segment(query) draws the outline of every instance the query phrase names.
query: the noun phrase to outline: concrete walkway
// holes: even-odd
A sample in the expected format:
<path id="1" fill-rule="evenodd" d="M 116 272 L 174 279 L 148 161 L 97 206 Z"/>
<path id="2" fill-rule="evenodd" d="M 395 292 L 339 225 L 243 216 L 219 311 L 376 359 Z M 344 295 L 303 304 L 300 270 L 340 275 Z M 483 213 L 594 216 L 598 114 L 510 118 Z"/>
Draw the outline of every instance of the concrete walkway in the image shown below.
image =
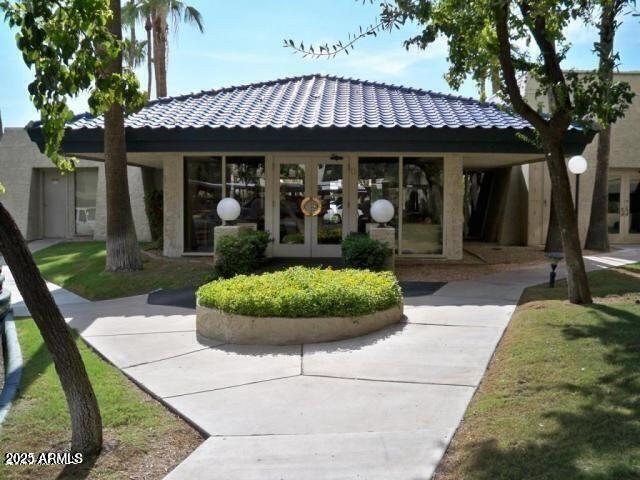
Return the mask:
<path id="1" fill-rule="evenodd" d="M 81 301 L 61 305 L 67 320 L 91 345 L 141 385 L 209 435 L 208 439 L 166 478 L 170 479 L 255 480 L 381 479 L 419 480 L 431 477 L 457 427 L 525 287 L 548 280 L 549 266 L 543 266 L 496 274 L 469 281 L 449 283 L 431 296 L 406 298 L 406 322 L 366 336 L 332 343 L 276 347 L 244 346 L 198 342 L 195 333 L 194 310 L 146 304 L 146 295 L 92 303 Z M 621 265 L 640 260 L 640 248 L 630 248 L 587 260 L 589 270 Z"/>
<path id="2" fill-rule="evenodd" d="M 17 287 L 11 271 L 7 268 L 3 258 L 0 255 L 0 267 L 2 267 L 2 272 L 5 277 L 4 288 L 8 289 L 11 293 L 11 303 L 13 310 L 14 317 L 28 316 L 29 312 Z M 48 287 L 52 294 L 56 303 L 60 306 L 68 304 L 85 303 L 89 303 L 89 301 L 57 285 L 50 282 L 46 282 Z M 33 253 L 66 240 L 62 239 L 43 239 L 30 242 L 28 245 L 32 253 Z"/>

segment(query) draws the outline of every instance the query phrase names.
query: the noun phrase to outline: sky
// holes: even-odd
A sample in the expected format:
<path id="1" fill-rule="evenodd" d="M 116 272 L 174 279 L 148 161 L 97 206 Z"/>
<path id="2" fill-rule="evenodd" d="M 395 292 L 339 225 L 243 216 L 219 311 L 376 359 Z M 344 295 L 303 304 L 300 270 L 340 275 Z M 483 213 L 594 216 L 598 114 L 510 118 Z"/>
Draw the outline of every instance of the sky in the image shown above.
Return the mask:
<path id="1" fill-rule="evenodd" d="M 441 39 L 424 51 L 414 49 L 405 51 L 402 42 L 417 31 L 416 25 L 407 25 L 397 31 L 363 39 L 349 56 L 343 55 L 333 59 L 305 59 L 282 46 L 284 38 L 318 44 L 346 38 L 348 32 L 354 32 L 374 21 L 378 10 L 377 3 L 363 5 L 361 0 L 249 0 L 219 1 L 190 0 L 190 4 L 201 11 L 205 25 L 204 35 L 190 25 L 182 25 L 170 43 L 168 83 L 169 96 L 311 73 L 323 73 L 445 92 L 453 92 L 444 79 L 447 68 L 447 43 Z M 31 75 L 15 45 L 14 32 L 5 24 L 0 24 L 0 111 L 4 126 L 23 126 L 38 116 L 30 101 L 27 90 Z M 567 32 L 573 46 L 563 68 L 592 69 L 598 64 L 592 49 L 598 33 L 579 24 L 571 24 Z M 625 18 L 616 38 L 616 47 L 621 57 L 620 70 L 640 70 L 640 20 L 629 16 Z M 456 94 L 478 97 L 474 82 L 466 82 Z M 87 111 L 85 96 L 69 102 L 75 114 Z M 146 84 L 145 68 L 138 71 L 143 88 Z"/>

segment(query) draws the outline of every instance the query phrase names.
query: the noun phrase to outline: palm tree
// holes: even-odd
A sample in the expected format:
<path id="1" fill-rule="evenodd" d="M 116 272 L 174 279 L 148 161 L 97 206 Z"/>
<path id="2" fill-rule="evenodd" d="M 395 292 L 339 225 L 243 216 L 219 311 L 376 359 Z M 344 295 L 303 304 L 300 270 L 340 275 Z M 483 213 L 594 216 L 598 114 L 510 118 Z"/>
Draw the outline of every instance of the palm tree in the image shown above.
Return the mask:
<path id="1" fill-rule="evenodd" d="M 104 114 L 104 155 L 107 201 L 107 250 L 106 271 L 132 271 L 142 269 L 142 265 L 131 208 L 127 174 L 127 156 L 125 135 L 124 116 L 122 105 L 114 102 Z M 109 27 L 112 34 L 118 39 L 122 39 L 121 9 L 120 0 L 109 0 L 113 15 Z M 122 52 L 108 65 L 104 74 L 108 75 L 122 73 Z"/>
<path id="2" fill-rule="evenodd" d="M 153 75 L 155 72 L 156 84 L 156 97 L 167 96 L 168 43 L 170 27 L 173 26 L 173 32 L 177 33 L 179 24 L 183 22 L 197 27 L 200 32 L 204 32 L 204 25 L 201 13 L 194 7 L 186 4 L 180 0 L 128 0 L 123 9 L 123 23 L 129 27 L 130 35 L 129 41 L 131 62 L 127 62 L 131 68 L 137 66 L 135 62 L 143 52 L 146 46 L 146 54 L 149 97 L 151 92 Z M 143 23 L 147 34 L 147 41 L 136 43 L 135 34 L 135 26 L 138 22 Z"/>
<path id="3" fill-rule="evenodd" d="M 176 34 L 180 22 L 196 26 L 201 33 L 205 32 L 201 13 L 194 7 L 187 5 L 182 1 L 178 0 L 147 0 L 154 4 L 153 31 L 154 34 L 153 39 L 154 63 L 156 80 L 156 97 L 162 97 L 167 96 L 168 43 L 170 23 L 171 23 Z"/>

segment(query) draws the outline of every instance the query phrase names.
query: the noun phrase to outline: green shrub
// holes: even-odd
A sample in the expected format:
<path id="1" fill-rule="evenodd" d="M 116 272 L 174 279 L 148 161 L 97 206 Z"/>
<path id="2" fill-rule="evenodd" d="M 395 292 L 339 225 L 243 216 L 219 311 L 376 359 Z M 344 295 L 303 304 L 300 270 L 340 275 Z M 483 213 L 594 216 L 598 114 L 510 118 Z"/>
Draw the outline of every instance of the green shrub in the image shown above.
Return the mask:
<path id="1" fill-rule="evenodd" d="M 226 236 L 219 239 L 216 243 L 216 248 L 214 260 L 214 273 L 217 278 L 230 278 L 236 275 L 250 273 L 260 266 L 265 258 L 265 251 L 270 240 L 268 232 L 247 230 L 242 232 L 237 236 Z"/>
<path id="2" fill-rule="evenodd" d="M 201 287 L 196 293 L 200 305 L 217 309 L 230 313 L 260 317 L 308 317 L 353 316 L 363 315 L 391 308 L 402 303 L 401 291 L 394 275 L 390 272 L 374 272 L 353 269 L 337 270 L 297 266 L 286 270 L 258 275 L 240 275 L 231 279 L 214 281 Z"/>
<path id="3" fill-rule="evenodd" d="M 374 271 L 379 271 L 384 269 L 388 258 L 392 255 L 392 250 L 390 246 L 385 243 L 375 240 L 364 234 L 353 233 L 346 237 L 342 243 L 342 253 L 344 265 L 349 268 L 368 269 Z"/>

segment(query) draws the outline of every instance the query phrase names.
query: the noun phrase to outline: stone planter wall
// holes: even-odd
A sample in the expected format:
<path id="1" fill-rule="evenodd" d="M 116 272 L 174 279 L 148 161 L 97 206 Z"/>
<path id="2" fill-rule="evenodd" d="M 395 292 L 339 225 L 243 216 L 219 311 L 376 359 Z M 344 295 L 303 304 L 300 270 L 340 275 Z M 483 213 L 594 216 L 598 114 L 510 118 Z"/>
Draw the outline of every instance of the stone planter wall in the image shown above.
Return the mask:
<path id="1" fill-rule="evenodd" d="M 364 335 L 400 321 L 404 315 L 402 305 L 386 310 L 365 315 L 352 317 L 323 317 L 301 318 L 271 317 L 253 317 L 226 313 L 219 310 L 197 305 L 196 328 L 198 334 L 207 338 L 234 344 L 253 344 L 280 345 L 327 342 Z"/>

